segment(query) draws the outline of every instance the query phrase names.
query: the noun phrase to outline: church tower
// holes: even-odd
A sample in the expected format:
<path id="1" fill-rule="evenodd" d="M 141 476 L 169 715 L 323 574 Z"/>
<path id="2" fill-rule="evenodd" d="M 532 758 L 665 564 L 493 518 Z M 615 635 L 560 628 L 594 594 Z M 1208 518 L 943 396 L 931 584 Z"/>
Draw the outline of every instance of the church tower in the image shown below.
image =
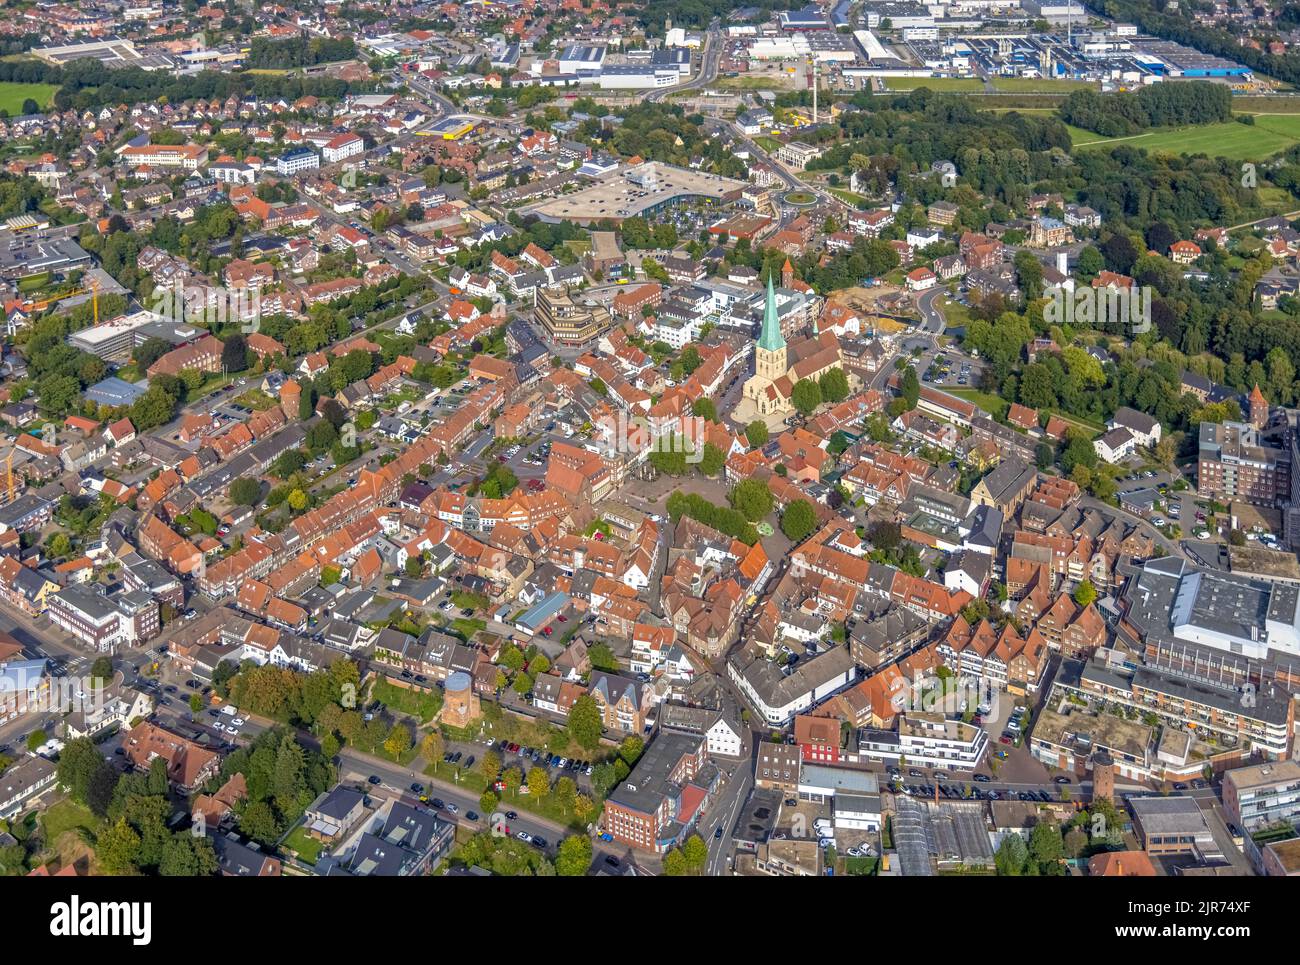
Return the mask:
<path id="1" fill-rule="evenodd" d="M 785 376 L 787 371 L 787 355 L 786 344 L 781 331 L 772 278 L 769 273 L 764 314 L 760 334 L 755 351 L 755 371 L 757 375 L 773 382 Z"/>

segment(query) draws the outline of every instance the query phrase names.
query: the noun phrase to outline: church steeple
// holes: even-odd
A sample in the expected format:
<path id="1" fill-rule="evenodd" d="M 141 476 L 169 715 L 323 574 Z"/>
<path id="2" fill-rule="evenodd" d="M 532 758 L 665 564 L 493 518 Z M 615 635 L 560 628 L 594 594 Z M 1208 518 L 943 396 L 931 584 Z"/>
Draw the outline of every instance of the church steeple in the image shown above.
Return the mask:
<path id="1" fill-rule="evenodd" d="M 787 374 L 787 352 L 786 343 L 782 335 L 777 308 L 772 277 L 769 273 L 766 297 L 766 303 L 760 336 L 755 349 L 755 375 L 773 383 Z"/>
<path id="2" fill-rule="evenodd" d="M 759 339 L 757 345 L 759 349 L 784 352 L 786 344 L 781 332 L 772 277 L 769 273 L 764 315 Z"/>

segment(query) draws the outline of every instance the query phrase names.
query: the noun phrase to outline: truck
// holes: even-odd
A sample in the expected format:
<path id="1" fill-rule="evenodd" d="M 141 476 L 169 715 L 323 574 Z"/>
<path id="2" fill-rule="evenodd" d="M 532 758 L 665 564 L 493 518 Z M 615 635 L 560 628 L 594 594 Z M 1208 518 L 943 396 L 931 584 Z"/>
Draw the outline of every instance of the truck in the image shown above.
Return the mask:
<path id="1" fill-rule="evenodd" d="M 236 707 L 231 704 L 227 704 L 220 708 L 221 713 L 230 717 L 236 716 L 238 712 Z"/>

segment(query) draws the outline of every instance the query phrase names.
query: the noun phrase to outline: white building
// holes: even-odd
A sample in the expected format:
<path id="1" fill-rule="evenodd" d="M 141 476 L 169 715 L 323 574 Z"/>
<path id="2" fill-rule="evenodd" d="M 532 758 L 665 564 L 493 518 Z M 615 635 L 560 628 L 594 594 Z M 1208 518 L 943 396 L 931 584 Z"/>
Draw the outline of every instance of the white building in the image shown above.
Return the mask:
<path id="1" fill-rule="evenodd" d="M 877 761 L 888 764 L 897 764 L 902 757 L 910 765 L 951 770 L 968 770 L 976 767 L 988 749 L 988 735 L 983 729 L 957 720 L 950 720 L 937 713 L 917 713 L 900 716 L 896 731 L 864 730 L 860 732 L 858 750 L 859 761 Z"/>
<path id="2" fill-rule="evenodd" d="M 282 176 L 289 176 L 303 171 L 318 169 L 320 165 L 320 158 L 315 151 L 305 147 L 299 147 L 287 151 L 276 160 L 276 172 Z"/>
<path id="3" fill-rule="evenodd" d="M 325 163 L 336 163 L 350 157 L 364 153 L 364 140 L 359 136 L 352 133 L 343 133 L 332 139 L 323 146 L 322 153 Z"/>

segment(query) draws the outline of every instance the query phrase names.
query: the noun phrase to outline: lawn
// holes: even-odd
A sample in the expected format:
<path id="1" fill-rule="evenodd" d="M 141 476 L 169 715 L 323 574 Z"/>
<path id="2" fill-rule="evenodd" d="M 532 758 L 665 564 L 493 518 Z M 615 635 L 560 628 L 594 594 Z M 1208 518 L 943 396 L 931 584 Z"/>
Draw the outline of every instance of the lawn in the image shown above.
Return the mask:
<path id="1" fill-rule="evenodd" d="M 968 325 L 971 319 L 970 310 L 967 306 L 948 298 L 943 298 L 942 303 L 935 306 L 943 316 L 945 321 L 945 327 L 949 329 L 962 328 Z"/>
<path id="2" fill-rule="evenodd" d="M 237 397 L 234 401 L 239 404 L 257 411 L 263 411 L 273 407 L 278 403 L 264 392 L 257 388 L 249 390 Z"/>
<path id="3" fill-rule="evenodd" d="M 1057 79 L 996 77 L 991 80 L 995 90 L 1011 93 L 1068 93 L 1074 90 L 1087 88 L 1096 90 L 1097 85 L 1084 81 Z"/>
<path id="4" fill-rule="evenodd" d="M 442 697 L 439 691 L 423 691 L 412 688 L 399 687 L 381 678 L 377 678 L 371 690 L 371 697 L 379 701 L 387 707 L 417 718 L 421 723 L 428 724 L 442 706 Z"/>
<path id="5" fill-rule="evenodd" d="M 58 85 L 38 83 L 0 82 L 0 110 L 6 110 L 10 116 L 22 116 L 24 101 L 29 98 L 35 100 L 42 110 L 50 106 L 54 93 L 59 89 Z"/>
<path id="6" fill-rule="evenodd" d="M 853 207 L 860 208 L 870 203 L 872 199 L 864 195 L 858 194 L 841 188 L 829 187 L 829 192 L 841 200 Z"/>
<path id="7" fill-rule="evenodd" d="M 986 411 L 995 418 L 1003 417 L 1009 407 L 1009 403 L 998 396 L 981 390 L 970 388 L 955 388 L 942 390 L 956 397 L 964 399 L 973 403 Z"/>
<path id="8" fill-rule="evenodd" d="M 479 619 L 474 619 L 461 617 L 457 617 L 451 623 L 452 627 L 467 641 L 471 640 L 477 632 L 485 630 L 487 625 L 485 620 Z"/>
<path id="9" fill-rule="evenodd" d="M 1104 148 L 1123 144 L 1150 150 L 1189 154 L 1203 154 L 1235 160 L 1263 160 L 1281 152 L 1300 142 L 1300 114 L 1256 115 L 1256 124 L 1250 126 L 1231 121 L 1214 124 L 1155 130 L 1136 135 L 1114 138 L 1104 138 L 1090 132 L 1069 128 L 1074 148 Z"/>
<path id="10" fill-rule="evenodd" d="M 102 822 L 87 808 L 75 802 L 69 798 L 59 802 L 48 809 L 40 816 L 47 844 L 52 846 L 64 832 L 79 828 L 84 828 L 97 833 Z"/>
<path id="11" fill-rule="evenodd" d="M 941 78 L 910 77 L 906 78 L 887 78 L 886 83 L 887 90 L 902 92 L 925 88 L 938 92 L 979 92 L 985 89 L 984 82 L 977 78 Z"/>
<path id="12" fill-rule="evenodd" d="M 723 89 L 752 90 L 779 90 L 788 88 L 790 85 L 776 79 L 762 76 L 738 76 L 736 77 L 725 77 L 717 81 L 716 86 Z"/>
<path id="13" fill-rule="evenodd" d="M 293 851 L 297 853 L 299 859 L 306 864 L 315 865 L 321 853 L 324 849 L 322 842 L 310 837 L 304 826 L 299 825 L 286 837 L 281 846 L 282 851 Z"/>

